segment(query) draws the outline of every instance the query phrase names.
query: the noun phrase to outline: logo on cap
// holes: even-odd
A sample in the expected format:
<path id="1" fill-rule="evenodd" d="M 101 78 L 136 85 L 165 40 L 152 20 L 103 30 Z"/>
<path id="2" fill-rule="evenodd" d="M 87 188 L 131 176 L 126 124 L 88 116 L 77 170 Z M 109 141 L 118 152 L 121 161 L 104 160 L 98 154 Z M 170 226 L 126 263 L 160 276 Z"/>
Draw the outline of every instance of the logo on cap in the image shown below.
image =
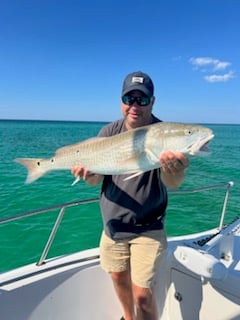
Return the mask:
<path id="1" fill-rule="evenodd" d="M 144 82 L 144 78 L 142 77 L 132 77 L 132 83 L 143 83 Z"/>

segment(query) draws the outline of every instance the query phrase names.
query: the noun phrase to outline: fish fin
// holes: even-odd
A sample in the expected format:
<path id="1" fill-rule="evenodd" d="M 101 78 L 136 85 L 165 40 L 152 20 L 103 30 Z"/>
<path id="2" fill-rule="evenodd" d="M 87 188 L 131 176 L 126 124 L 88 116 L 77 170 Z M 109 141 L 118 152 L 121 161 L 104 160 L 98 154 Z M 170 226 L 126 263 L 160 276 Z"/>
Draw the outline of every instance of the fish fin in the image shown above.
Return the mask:
<path id="1" fill-rule="evenodd" d="M 73 186 L 78 183 L 81 179 L 80 176 L 77 176 L 71 185 L 72 186 Z"/>
<path id="2" fill-rule="evenodd" d="M 28 171 L 28 174 L 26 179 L 25 184 L 29 184 L 33 182 L 41 177 L 47 173 L 46 169 L 43 168 L 40 164 L 43 159 L 31 158 L 15 158 L 14 161 L 21 164 L 21 165 L 25 166 Z"/>
<path id="3" fill-rule="evenodd" d="M 123 181 L 126 181 L 131 179 L 142 174 L 143 173 L 145 173 L 143 171 L 139 171 L 123 179 Z"/>

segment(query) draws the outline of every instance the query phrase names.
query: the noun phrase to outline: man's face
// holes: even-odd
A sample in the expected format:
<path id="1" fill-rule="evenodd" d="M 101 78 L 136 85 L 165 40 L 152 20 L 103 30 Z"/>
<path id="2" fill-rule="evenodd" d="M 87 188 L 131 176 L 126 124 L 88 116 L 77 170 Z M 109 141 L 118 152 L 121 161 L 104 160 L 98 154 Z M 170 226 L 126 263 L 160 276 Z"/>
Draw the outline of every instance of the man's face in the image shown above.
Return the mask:
<path id="1" fill-rule="evenodd" d="M 142 92 L 138 90 L 133 90 L 135 91 L 131 91 L 124 96 L 122 98 L 122 103 L 121 108 L 125 121 L 127 129 L 133 129 L 142 126 L 147 125 L 151 123 L 151 119 L 152 109 L 154 102 L 154 97 L 150 98 L 146 97 L 146 95 Z"/>

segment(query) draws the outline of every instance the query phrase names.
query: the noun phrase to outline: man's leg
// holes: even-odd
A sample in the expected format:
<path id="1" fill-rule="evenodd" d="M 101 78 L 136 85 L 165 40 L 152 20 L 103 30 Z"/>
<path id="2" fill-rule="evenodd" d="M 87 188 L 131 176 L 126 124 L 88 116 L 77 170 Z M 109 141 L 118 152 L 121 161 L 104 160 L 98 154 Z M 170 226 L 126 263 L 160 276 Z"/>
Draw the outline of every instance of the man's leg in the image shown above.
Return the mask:
<path id="1" fill-rule="evenodd" d="M 136 320 L 134 316 L 134 305 L 132 289 L 132 285 L 129 266 L 130 262 L 130 251 L 128 241 L 115 241 L 111 239 L 103 233 L 101 238 L 100 247 L 101 265 L 104 270 L 110 274 L 114 285 L 115 291 L 122 306 L 125 320 Z"/>
<path id="2" fill-rule="evenodd" d="M 125 320 L 158 320 L 156 302 L 151 288 L 155 273 L 158 268 L 164 251 L 166 247 L 166 239 L 164 231 L 160 230 L 161 231 L 153 231 L 141 237 L 141 236 L 129 241 L 114 241 L 107 237 L 103 233 L 100 246 L 101 258 L 101 264 L 104 270 L 110 273 L 112 278 L 115 289 L 124 311 Z M 136 307 L 137 317 L 134 317 L 135 306 Z M 130 273 L 130 259 L 131 261 L 131 268 L 133 268 Z M 135 276 L 131 280 L 131 274 Z"/>
<path id="3" fill-rule="evenodd" d="M 135 238 L 130 241 L 131 261 L 131 267 L 132 289 L 136 310 L 137 320 L 158 320 L 158 310 L 153 288 L 156 274 L 159 268 L 165 250 L 167 246 L 166 236 L 164 230 L 155 230 L 143 233 L 138 237 Z"/>
<path id="4" fill-rule="evenodd" d="M 142 288 L 136 285 L 132 284 L 129 271 L 127 271 L 116 273 L 111 273 L 111 275 L 116 293 L 122 305 L 124 313 L 124 320 L 158 320 L 158 315 L 157 308 L 153 291 L 149 288 Z M 135 319 L 134 312 L 136 306 L 137 317 Z"/>
<path id="5" fill-rule="evenodd" d="M 112 272 L 111 275 L 116 293 L 122 305 L 124 314 L 124 319 L 127 320 L 135 320 L 134 311 L 134 303 L 132 290 L 132 286 L 130 274 L 129 270 L 125 270 L 127 271 L 119 272 Z"/>
<path id="6" fill-rule="evenodd" d="M 136 309 L 137 316 L 136 320 L 157 320 L 158 318 L 158 312 L 155 297 L 153 291 L 149 288 L 142 288 L 134 284 L 133 285 L 133 293 Z"/>

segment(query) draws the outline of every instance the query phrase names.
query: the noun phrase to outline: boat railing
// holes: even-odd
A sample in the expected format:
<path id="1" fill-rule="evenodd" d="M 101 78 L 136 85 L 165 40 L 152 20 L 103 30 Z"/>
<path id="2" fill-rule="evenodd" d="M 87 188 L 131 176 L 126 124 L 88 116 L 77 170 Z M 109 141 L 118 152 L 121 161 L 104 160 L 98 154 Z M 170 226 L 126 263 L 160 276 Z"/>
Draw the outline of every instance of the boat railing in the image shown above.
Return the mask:
<path id="1" fill-rule="evenodd" d="M 27 217 L 31 216 L 36 215 L 50 211 L 60 209 L 59 213 L 57 217 L 46 244 L 44 248 L 40 258 L 36 265 L 40 266 L 43 265 L 49 252 L 57 232 L 60 225 L 66 209 L 70 207 L 98 202 L 100 198 L 91 198 L 90 199 L 74 201 L 60 204 L 46 207 L 41 209 L 34 210 L 22 213 L 8 217 L 2 218 L 0 220 L 0 224 L 2 224 L 21 219 Z M 225 183 L 187 190 L 169 190 L 168 194 L 188 194 L 200 192 L 217 189 L 224 188 L 226 189 L 220 220 L 218 228 L 220 232 L 223 227 L 224 220 L 230 191 L 234 184 L 234 182 L 230 181 Z"/>

